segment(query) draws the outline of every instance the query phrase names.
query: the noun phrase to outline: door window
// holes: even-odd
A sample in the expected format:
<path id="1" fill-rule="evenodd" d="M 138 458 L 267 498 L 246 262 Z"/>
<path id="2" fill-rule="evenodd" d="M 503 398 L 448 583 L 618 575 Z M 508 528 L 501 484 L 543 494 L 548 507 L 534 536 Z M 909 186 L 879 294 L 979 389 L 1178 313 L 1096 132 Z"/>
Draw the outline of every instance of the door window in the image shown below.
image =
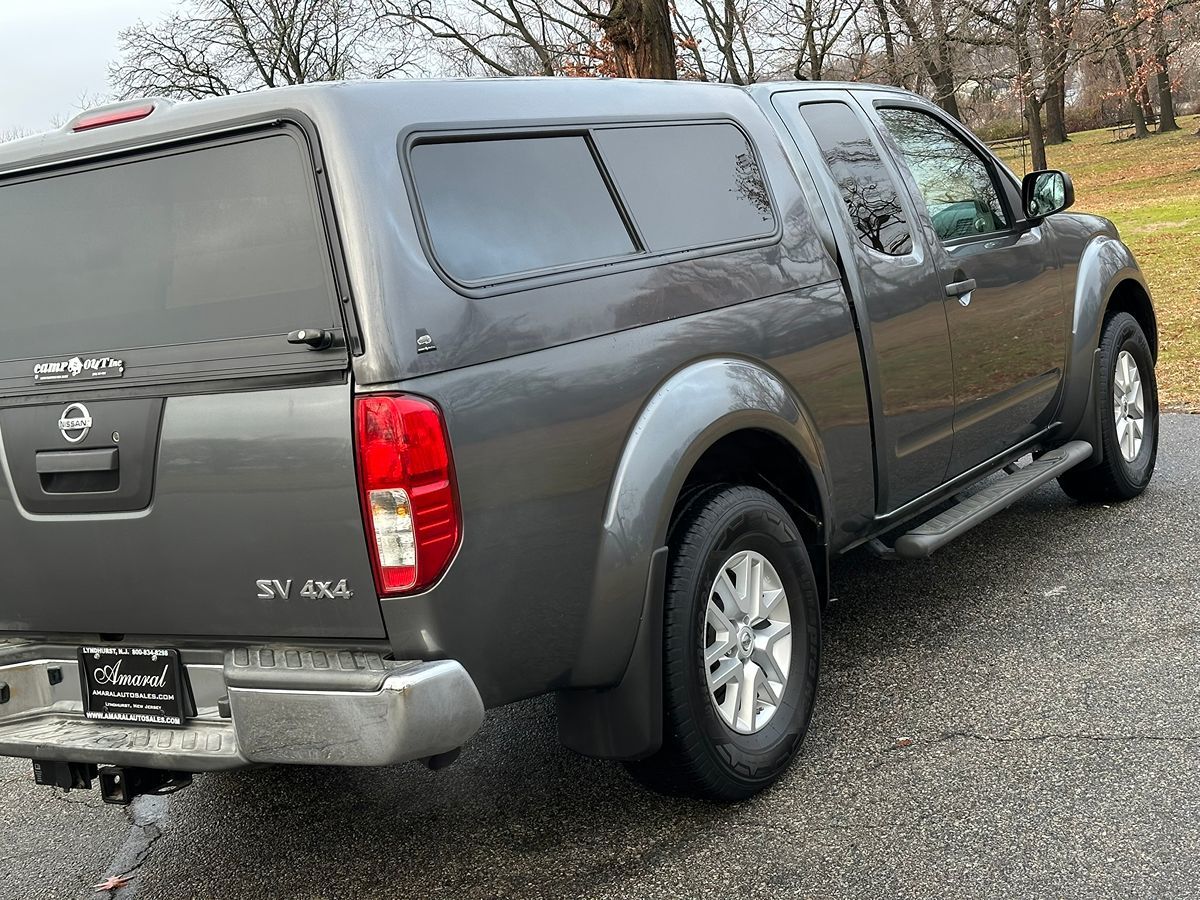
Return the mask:
<path id="1" fill-rule="evenodd" d="M 832 176 L 838 187 L 860 242 L 866 246 L 879 252 L 895 256 L 910 254 L 913 248 L 908 221 L 900 202 L 896 187 L 865 128 L 848 106 L 839 102 L 820 102 L 800 106 L 800 113 L 816 140 Z"/>
<path id="2" fill-rule="evenodd" d="M 880 108 L 879 115 L 898 145 L 923 197 L 936 232 L 943 242 L 993 233 L 1008 228 L 1009 220 L 988 166 L 975 150 L 937 118 L 925 112 L 910 108 Z"/>

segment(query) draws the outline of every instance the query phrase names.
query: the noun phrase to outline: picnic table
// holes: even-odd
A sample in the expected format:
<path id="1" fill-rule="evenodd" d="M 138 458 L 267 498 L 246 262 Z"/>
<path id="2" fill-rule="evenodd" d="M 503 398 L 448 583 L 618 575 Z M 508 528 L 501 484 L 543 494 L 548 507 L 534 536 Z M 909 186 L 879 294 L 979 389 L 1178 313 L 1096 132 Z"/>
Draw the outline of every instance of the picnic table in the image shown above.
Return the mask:
<path id="1" fill-rule="evenodd" d="M 1124 140 L 1126 132 L 1133 133 L 1135 129 L 1135 124 L 1131 121 L 1126 122 L 1120 122 L 1110 127 L 1115 141 Z M 1157 117 L 1153 114 L 1146 116 L 1145 123 L 1148 128 L 1157 126 L 1158 122 Z"/>

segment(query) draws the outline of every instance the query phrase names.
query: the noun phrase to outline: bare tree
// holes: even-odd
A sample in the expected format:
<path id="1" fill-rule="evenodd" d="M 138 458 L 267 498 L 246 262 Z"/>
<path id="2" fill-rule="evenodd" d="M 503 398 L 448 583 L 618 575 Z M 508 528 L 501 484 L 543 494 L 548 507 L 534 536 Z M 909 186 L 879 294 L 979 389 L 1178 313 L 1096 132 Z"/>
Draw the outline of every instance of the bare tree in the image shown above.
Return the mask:
<path id="1" fill-rule="evenodd" d="M 903 27 L 920 63 L 932 84 L 932 100 L 956 118 L 962 119 L 958 101 L 959 84 L 956 74 L 955 45 L 959 42 L 960 20 L 966 4 L 957 4 L 952 0 L 925 0 L 922 6 L 915 0 L 889 0 Z"/>
<path id="2" fill-rule="evenodd" d="M 1124 92 L 1128 100 L 1130 120 L 1134 126 L 1134 138 L 1143 138 L 1149 136 L 1144 108 L 1139 99 L 1139 89 L 1138 68 L 1134 56 L 1130 51 L 1130 41 L 1129 36 L 1132 32 L 1130 21 L 1124 19 L 1115 0 L 1103 0 L 1104 13 L 1110 26 L 1111 46 L 1121 71 L 1124 83 Z M 1136 39 L 1133 42 L 1136 47 Z"/>
<path id="3" fill-rule="evenodd" d="M 1091 121 L 1107 117 L 1106 102 L 1119 95 L 1128 105 L 1136 136 L 1145 136 L 1156 104 L 1161 131 L 1175 127 L 1176 79 L 1183 75 L 1185 96 L 1192 91 L 1200 25 L 1179 12 L 1200 8 L 1200 0 L 184 0 L 177 12 L 153 24 L 139 23 L 122 33 L 122 56 L 109 70 L 120 96 L 151 93 L 194 98 L 267 86 L 349 77 L 378 77 L 400 73 L 683 78 L 744 84 L 779 78 L 877 80 L 925 93 L 952 115 L 977 126 L 995 120 L 1002 136 L 1025 121 L 1036 165 L 1045 165 L 1045 146 L 1066 140 L 1068 87 L 1075 103 L 1083 95 Z"/>
<path id="4" fill-rule="evenodd" d="M 178 11 L 155 23 L 139 22 L 119 33 L 120 59 L 109 68 L 109 79 L 120 97 L 154 94 L 190 98 L 229 94 L 250 89 L 356 77 L 382 77 L 399 73 L 412 61 L 406 34 L 393 23 L 380 18 L 370 0 L 188 0 Z"/>
<path id="5" fill-rule="evenodd" d="M 1150 23 L 1150 32 L 1154 55 L 1156 85 L 1159 101 L 1159 120 L 1158 129 L 1159 133 L 1179 130 L 1174 108 L 1174 100 L 1169 71 L 1169 59 L 1171 51 L 1166 29 L 1167 5 L 1163 0 L 1149 0 L 1148 7 L 1143 6 L 1143 13 Z"/>
<path id="6" fill-rule="evenodd" d="M 432 41 L 432 52 L 462 74 L 525 75 L 612 74 L 601 70 L 607 53 L 599 48 L 603 36 L 593 20 L 574 6 L 539 0 L 434 0 L 381 0 L 380 9 L 387 18 L 409 24 Z"/>
<path id="7" fill-rule="evenodd" d="M 846 31 L 863 9 L 864 0 L 788 0 L 789 14 L 786 18 L 791 34 L 797 38 L 792 73 L 797 80 L 820 80 L 824 78 L 832 60 L 847 48 L 845 38 Z"/>
<path id="8" fill-rule="evenodd" d="M 380 11 L 389 20 L 410 25 L 432 40 L 435 55 L 454 60 L 459 69 L 499 75 L 607 75 L 621 77 L 675 78 L 677 74 L 676 47 L 670 8 L 665 0 L 378 0 Z"/>
<path id="9" fill-rule="evenodd" d="M 673 5 L 672 13 L 674 29 L 683 58 L 679 69 L 684 76 L 707 81 L 726 81 L 737 84 L 750 84 L 760 80 L 764 61 L 768 51 L 768 35 L 780 28 L 782 20 L 776 0 L 692 0 Z"/>
<path id="10" fill-rule="evenodd" d="M 668 0 L 613 0 L 607 12 L 596 17 L 612 49 L 614 66 L 619 77 L 637 77 L 671 79 L 677 78 L 676 49 Z"/>
<path id="11" fill-rule="evenodd" d="M 1061 144 L 1068 140 L 1066 125 L 1066 74 L 1074 60 L 1071 52 L 1074 27 L 1081 10 L 1082 0 L 1036 0 L 1036 15 L 1041 46 L 1041 57 L 1044 80 L 1043 98 L 1046 115 L 1045 142 L 1049 144 Z"/>
<path id="12" fill-rule="evenodd" d="M 23 128 L 14 126 L 12 127 L 0 128 L 0 143 L 18 140 L 32 135 L 36 132 Z"/>

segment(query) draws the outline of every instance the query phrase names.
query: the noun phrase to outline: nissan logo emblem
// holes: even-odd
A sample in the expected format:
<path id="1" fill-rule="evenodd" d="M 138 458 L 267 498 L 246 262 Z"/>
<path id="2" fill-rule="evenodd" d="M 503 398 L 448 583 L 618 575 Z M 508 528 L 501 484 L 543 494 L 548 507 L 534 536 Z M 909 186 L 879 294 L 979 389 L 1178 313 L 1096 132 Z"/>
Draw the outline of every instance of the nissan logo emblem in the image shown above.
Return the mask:
<path id="1" fill-rule="evenodd" d="M 83 441 L 87 436 L 93 424 L 92 418 L 87 408 L 81 403 L 73 403 L 66 408 L 58 421 L 58 427 L 64 439 L 70 443 L 77 443 Z"/>

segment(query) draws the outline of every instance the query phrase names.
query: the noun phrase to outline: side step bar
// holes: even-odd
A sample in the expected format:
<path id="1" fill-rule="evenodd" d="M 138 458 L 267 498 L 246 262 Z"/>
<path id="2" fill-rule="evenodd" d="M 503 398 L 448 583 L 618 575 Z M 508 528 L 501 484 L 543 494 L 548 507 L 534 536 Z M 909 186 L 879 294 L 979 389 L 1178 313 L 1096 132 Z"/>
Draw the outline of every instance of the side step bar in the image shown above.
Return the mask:
<path id="1" fill-rule="evenodd" d="M 929 557 L 933 552 L 1028 494 L 1040 486 L 1091 457 L 1092 445 L 1085 441 L 1073 441 L 1043 455 L 1035 461 L 1021 468 L 1005 470 L 1011 473 L 961 501 L 952 507 L 898 538 L 894 547 L 895 555 L 906 559 L 920 559 Z"/>

